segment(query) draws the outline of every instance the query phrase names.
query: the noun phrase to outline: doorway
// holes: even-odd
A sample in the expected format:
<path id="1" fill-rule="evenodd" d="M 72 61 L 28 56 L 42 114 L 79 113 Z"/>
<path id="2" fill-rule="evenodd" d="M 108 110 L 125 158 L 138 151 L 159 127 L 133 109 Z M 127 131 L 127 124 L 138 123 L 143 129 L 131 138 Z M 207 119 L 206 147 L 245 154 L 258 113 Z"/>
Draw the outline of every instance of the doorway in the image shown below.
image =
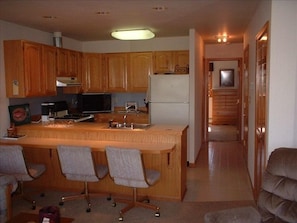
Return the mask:
<path id="1" fill-rule="evenodd" d="M 241 90 L 242 58 L 228 58 L 224 59 L 206 59 L 206 74 L 205 79 L 207 88 L 205 101 L 207 110 L 206 113 L 206 137 L 205 141 L 237 141 L 241 140 Z"/>

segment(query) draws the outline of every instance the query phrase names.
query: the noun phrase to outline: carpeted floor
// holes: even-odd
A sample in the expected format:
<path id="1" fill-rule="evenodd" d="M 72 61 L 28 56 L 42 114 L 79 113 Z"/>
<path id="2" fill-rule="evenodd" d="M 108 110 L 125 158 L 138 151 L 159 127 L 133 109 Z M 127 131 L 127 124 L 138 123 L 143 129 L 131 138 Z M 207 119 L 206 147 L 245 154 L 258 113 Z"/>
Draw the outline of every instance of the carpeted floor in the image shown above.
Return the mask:
<path id="1" fill-rule="evenodd" d="M 159 201 L 151 200 L 151 202 L 160 206 L 161 217 L 154 217 L 154 211 L 141 208 L 135 208 L 128 212 L 124 216 L 124 222 L 131 223 L 183 223 L 203 223 L 203 219 L 206 212 L 220 210 L 229 208 L 250 205 L 254 205 L 254 201 L 240 201 L 218 202 L 177 202 Z M 58 204 L 59 198 L 62 194 L 61 192 L 47 191 L 45 197 L 40 197 L 36 196 L 37 204 L 36 210 L 30 210 L 30 204 L 25 201 L 17 199 L 13 199 L 13 214 L 15 215 L 20 212 L 38 213 L 39 208 L 51 205 L 59 206 L 60 208 L 61 215 L 64 217 L 75 218 L 74 223 L 96 223 L 100 222 L 107 223 L 111 223 L 118 222 L 118 215 L 119 211 L 125 204 L 119 204 L 115 207 L 112 207 L 112 201 L 109 201 L 104 198 L 96 198 L 92 199 L 92 210 L 90 213 L 86 213 L 86 202 L 83 200 L 78 200 L 65 202 L 64 206 L 60 207 Z"/>
<path id="2" fill-rule="evenodd" d="M 129 223 L 184 223 L 203 223 L 204 214 L 208 212 L 249 205 L 255 205 L 253 199 L 252 192 L 245 164 L 242 156 L 240 143 L 234 141 L 232 142 L 212 142 L 201 149 L 195 168 L 189 168 L 187 174 L 187 191 L 183 202 L 171 201 L 161 201 L 151 200 L 151 203 L 156 204 L 160 207 L 161 216 L 157 219 L 154 215 L 154 211 L 141 208 L 135 208 L 124 215 L 124 222 Z M 86 213 L 87 204 L 85 200 L 78 200 L 66 202 L 61 208 L 58 204 L 62 195 L 68 195 L 61 192 L 53 191 L 45 191 L 46 197 L 35 196 L 37 203 L 37 208 L 33 212 L 29 203 L 14 196 L 13 199 L 13 216 L 21 212 L 29 212 L 38 214 L 38 210 L 43 207 L 51 205 L 60 207 L 61 215 L 64 217 L 75 218 L 74 223 L 111 223 L 118 222 L 119 212 L 124 205 L 119 203 L 116 207 L 112 207 L 112 201 L 108 201 L 105 197 L 92 199 L 92 212 Z"/>

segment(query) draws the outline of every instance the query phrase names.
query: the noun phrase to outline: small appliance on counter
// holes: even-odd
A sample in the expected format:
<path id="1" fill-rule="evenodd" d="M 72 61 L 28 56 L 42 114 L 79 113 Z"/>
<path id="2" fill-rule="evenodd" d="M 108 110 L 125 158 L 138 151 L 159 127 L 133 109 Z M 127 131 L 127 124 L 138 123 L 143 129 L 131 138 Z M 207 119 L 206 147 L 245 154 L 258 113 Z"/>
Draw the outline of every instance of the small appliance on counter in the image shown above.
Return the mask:
<path id="1" fill-rule="evenodd" d="M 55 118 L 55 114 L 54 110 L 55 108 L 55 104 L 52 102 L 43 102 L 41 105 L 41 113 L 42 113 L 41 117 L 41 121 L 43 122 L 47 122 L 53 120 Z"/>

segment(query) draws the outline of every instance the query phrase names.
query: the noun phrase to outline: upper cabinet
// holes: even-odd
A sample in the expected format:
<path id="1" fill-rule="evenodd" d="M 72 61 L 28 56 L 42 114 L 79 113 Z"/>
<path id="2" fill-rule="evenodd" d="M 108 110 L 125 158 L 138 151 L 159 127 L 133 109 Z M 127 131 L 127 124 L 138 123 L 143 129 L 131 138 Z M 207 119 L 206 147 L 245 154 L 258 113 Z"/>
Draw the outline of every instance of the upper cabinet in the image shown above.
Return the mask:
<path id="1" fill-rule="evenodd" d="M 57 68 L 58 68 L 57 72 L 57 76 L 60 77 L 78 77 L 79 75 L 80 65 L 81 67 L 80 59 L 81 53 L 76 51 L 66 49 L 58 48 L 57 51 Z"/>
<path id="2" fill-rule="evenodd" d="M 105 78 L 103 74 L 103 65 L 102 54 L 94 53 L 85 53 L 83 54 L 82 67 L 83 68 L 82 75 L 82 87 L 84 92 L 104 92 L 105 90 Z"/>
<path id="3" fill-rule="evenodd" d="M 77 51 L 55 47 L 23 40 L 6 40 L 4 44 L 5 67 L 6 77 L 6 89 L 7 97 L 14 98 L 34 97 L 43 96 L 53 96 L 57 94 L 56 81 L 56 77 L 76 77 L 83 86 L 63 87 L 63 93 L 68 94 L 75 94 L 83 92 L 146 92 L 148 88 L 148 76 L 153 74 L 162 73 L 188 73 L 189 61 L 189 51 L 168 51 L 146 52 L 114 53 L 82 53 Z"/>
<path id="4" fill-rule="evenodd" d="M 43 73 L 45 77 L 45 94 L 48 95 L 56 95 L 56 75 L 57 69 L 56 50 L 57 50 L 56 47 L 50 46 L 42 45 L 42 53 L 43 69 Z"/>
<path id="5" fill-rule="evenodd" d="M 155 74 L 162 73 L 173 73 L 174 71 L 173 56 L 173 52 L 171 51 L 158 51 L 154 52 L 154 72 Z"/>
<path id="6" fill-rule="evenodd" d="M 6 91 L 7 97 L 11 97 L 20 98 L 24 97 L 45 96 L 49 96 L 57 94 L 54 88 L 53 90 L 53 84 L 55 84 L 55 80 L 51 79 L 50 75 L 55 71 L 55 63 L 52 57 L 55 53 L 54 51 L 50 52 L 46 49 L 44 45 L 36 43 L 26 41 L 16 40 L 11 40 L 7 41 L 4 41 L 5 72 L 6 76 Z M 46 66 L 46 61 L 51 61 L 51 68 Z"/>
<path id="7" fill-rule="evenodd" d="M 128 53 L 106 53 L 108 54 L 104 54 L 104 75 L 106 75 L 107 81 L 107 89 L 105 89 L 109 92 L 126 92 L 127 90 L 127 83 L 128 63 Z"/>
<path id="8" fill-rule="evenodd" d="M 146 92 L 148 87 L 148 76 L 152 74 L 153 74 L 153 59 L 152 52 L 141 52 L 137 53 L 129 53 L 129 71 L 130 71 L 128 75 L 128 91 L 131 92 Z"/>
<path id="9" fill-rule="evenodd" d="M 154 72 L 155 74 L 168 73 L 180 73 L 182 72 L 178 72 L 184 68 L 188 68 L 189 66 L 189 51 L 155 51 L 153 57 L 154 68 Z"/>
<path id="10" fill-rule="evenodd" d="M 178 73 L 178 69 L 183 70 L 183 68 L 188 68 L 189 70 L 189 51 L 174 51 L 174 65 L 175 73 Z"/>

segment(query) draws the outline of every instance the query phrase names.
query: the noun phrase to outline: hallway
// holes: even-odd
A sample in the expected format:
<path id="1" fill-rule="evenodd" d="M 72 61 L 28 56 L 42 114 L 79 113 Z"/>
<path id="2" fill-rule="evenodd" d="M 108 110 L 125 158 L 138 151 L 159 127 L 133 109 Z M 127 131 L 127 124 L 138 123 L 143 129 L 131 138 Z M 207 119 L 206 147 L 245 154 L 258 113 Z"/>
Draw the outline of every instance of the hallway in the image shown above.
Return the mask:
<path id="1" fill-rule="evenodd" d="M 239 142 L 233 141 L 231 142 L 210 142 L 204 146 L 201 150 L 195 167 L 191 168 L 188 168 L 187 175 L 187 190 L 184 201 L 207 202 L 208 201 L 234 201 L 253 200 L 253 194 L 247 170 L 242 153 L 242 146 Z"/>

